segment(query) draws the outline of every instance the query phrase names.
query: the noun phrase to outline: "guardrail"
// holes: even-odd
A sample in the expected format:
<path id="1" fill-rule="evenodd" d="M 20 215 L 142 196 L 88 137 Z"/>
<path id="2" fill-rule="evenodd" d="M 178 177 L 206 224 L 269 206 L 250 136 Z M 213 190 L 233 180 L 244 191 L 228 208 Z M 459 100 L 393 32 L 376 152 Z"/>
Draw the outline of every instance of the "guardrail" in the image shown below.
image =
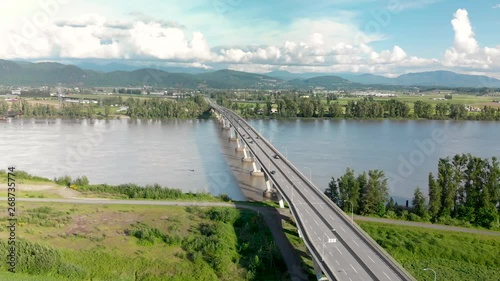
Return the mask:
<path id="1" fill-rule="evenodd" d="M 284 163 L 298 175 L 326 204 L 334 212 L 345 222 L 356 235 L 360 238 L 402 279 L 414 281 L 415 279 L 396 261 L 381 247 L 363 230 L 358 225 L 351 221 L 349 217 L 309 180 L 292 164 L 271 144 L 256 130 L 245 120 L 232 111 L 224 108 L 226 110 L 241 120 L 246 125 L 275 153 L 280 156 Z M 290 204 L 290 200 L 282 190 L 280 190 L 282 194 L 287 200 L 291 209 L 294 204 Z M 262 167 L 267 170 L 267 169 L 260 159 L 258 160 Z M 271 178 L 277 187 L 281 189 L 277 183 Z M 284 174 L 284 175 L 290 182 L 290 179 Z M 296 217 L 294 216 L 297 222 L 299 222 Z M 312 247 L 316 250 L 313 243 Z M 326 269 L 321 266 L 324 271 Z M 256 143 L 259 147 L 258 143 Z"/>

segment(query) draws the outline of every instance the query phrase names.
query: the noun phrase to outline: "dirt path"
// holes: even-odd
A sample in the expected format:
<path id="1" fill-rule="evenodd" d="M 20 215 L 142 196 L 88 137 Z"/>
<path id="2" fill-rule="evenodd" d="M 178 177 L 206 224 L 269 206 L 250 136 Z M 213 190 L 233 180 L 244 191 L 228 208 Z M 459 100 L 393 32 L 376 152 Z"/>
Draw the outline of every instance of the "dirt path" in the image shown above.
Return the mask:
<path id="1" fill-rule="evenodd" d="M 67 188 L 63 187 L 53 183 L 43 184 L 35 184 L 31 183 L 25 184 L 26 183 L 22 183 L 17 185 L 18 187 L 18 191 L 30 192 L 43 192 L 48 194 L 46 195 L 53 194 L 58 195 L 63 198 L 78 198 L 80 195 L 80 193 L 74 190 Z"/>
<path id="2" fill-rule="evenodd" d="M 369 217 L 359 216 L 354 216 L 354 219 L 360 221 L 368 221 L 382 223 L 419 227 L 434 229 L 441 230 L 455 231 L 459 232 L 479 234 L 500 236 L 500 231 L 493 231 L 468 228 L 452 226 L 443 225 L 427 223 L 419 222 L 415 222 L 399 220 L 380 218 Z"/>

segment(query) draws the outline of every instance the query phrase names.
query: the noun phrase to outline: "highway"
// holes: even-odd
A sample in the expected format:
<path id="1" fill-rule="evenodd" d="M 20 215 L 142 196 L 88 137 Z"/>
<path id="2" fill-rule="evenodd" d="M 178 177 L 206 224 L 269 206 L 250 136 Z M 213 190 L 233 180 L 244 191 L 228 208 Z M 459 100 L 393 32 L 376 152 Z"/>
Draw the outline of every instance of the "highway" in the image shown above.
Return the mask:
<path id="1" fill-rule="evenodd" d="M 211 103 L 212 107 L 224 116 L 237 131 L 239 137 L 250 150 L 266 172 L 275 186 L 289 204 L 303 238 L 312 256 L 318 263 L 326 277 L 330 280 L 364 281 L 371 280 L 416 280 L 398 264 L 365 233 L 351 221 L 349 217 L 319 190 L 276 149 L 248 123 L 232 111 Z"/>

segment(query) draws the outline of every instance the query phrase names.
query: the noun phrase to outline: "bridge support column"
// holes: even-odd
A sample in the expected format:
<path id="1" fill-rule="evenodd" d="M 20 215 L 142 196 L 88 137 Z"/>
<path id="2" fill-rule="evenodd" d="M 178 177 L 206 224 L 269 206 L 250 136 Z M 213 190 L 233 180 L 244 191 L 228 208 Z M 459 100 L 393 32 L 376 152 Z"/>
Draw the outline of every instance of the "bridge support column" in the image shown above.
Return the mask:
<path id="1" fill-rule="evenodd" d="M 280 208 L 284 208 L 284 201 L 282 196 L 278 191 L 278 194 L 277 195 Z"/>
<path id="2" fill-rule="evenodd" d="M 230 125 L 228 121 L 227 122 L 225 118 L 222 118 L 222 122 L 223 126 L 222 128 L 226 130 L 229 130 L 230 129 Z"/>
<path id="3" fill-rule="evenodd" d="M 235 140 L 237 141 L 237 148 L 236 146 L 235 151 L 240 152 L 244 152 L 246 155 L 246 146 L 245 144 L 241 145 L 239 139 Z"/>
<path id="4" fill-rule="evenodd" d="M 234 130 L 231 134 L 229 138 L 229 141 L 238 141 L 238 136 L 235 128 Z M 239 144 L 238 145 L 239 147 Z"/>
<path id="5" fill-rule="evenodd" d="M 246 145 L 243 150 L 244 156 L 242 159 L 243 162 L 254 162 L 254 160 L 252 156 L 251 157 L 251 153 L 249 150 L 247 154 L 247 150 Z"/>
<path id="6" fill-rule="evenodd" d="M 253 176 L 257 176 L 260 177 L 264 176 L 264 172 L 260 170 L 257 169 L 257 166 L 254 160 L 252 164 L 253 166 L 253 171 L 252 171 L 249 173 Z"/>
<path id="7" fill-rule="evenodd" d="M 271 187 L 272 185 L 267 174 L 264 174 L 265 179 L 266 189 L 263 193 L 263 196 L 266 198 L 271 198 L 272 196 L 272 192 Z"/>

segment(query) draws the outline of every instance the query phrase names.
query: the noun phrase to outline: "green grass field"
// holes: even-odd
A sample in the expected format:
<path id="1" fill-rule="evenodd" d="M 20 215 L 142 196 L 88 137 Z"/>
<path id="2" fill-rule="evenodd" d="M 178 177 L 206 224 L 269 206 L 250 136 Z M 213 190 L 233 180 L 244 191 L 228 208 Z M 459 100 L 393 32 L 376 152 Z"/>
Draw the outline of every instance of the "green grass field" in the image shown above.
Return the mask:
<path id="1" fill-rule="evenodd" d="M 500 236 L 494 236 L 445 231 L 406 226 L 401 226 L 359 221 L 358 224 L 376 241 L 384 248 L 418 280 L 433 280 L 433 273 L 429 271 L 424 271 L 423 268 L 433 268 L 437 274 L 437 280 L 488 281 L 496 281 L 500 275 Z"/>
<path id="2" fill-rule="evenodd" d="M 5 262 L 0 263 L 0 280 L 203 280 L 280 280 L 286 268 L 269 231 L 260 215 L 250 211 L 231 208 L 210 208 L 162 206 L 123 206 L 117 205 L 103 206 L 38 203 L 18 203 L 18 225 L 16 235 L 18 251 L 18 261 L 15 274 L 8 273 Z M 6 252 L 7 228 L 0 228 L 0 252 Z M 6 215 L 2 214 L 0 221 L 6 225 Z"/>

